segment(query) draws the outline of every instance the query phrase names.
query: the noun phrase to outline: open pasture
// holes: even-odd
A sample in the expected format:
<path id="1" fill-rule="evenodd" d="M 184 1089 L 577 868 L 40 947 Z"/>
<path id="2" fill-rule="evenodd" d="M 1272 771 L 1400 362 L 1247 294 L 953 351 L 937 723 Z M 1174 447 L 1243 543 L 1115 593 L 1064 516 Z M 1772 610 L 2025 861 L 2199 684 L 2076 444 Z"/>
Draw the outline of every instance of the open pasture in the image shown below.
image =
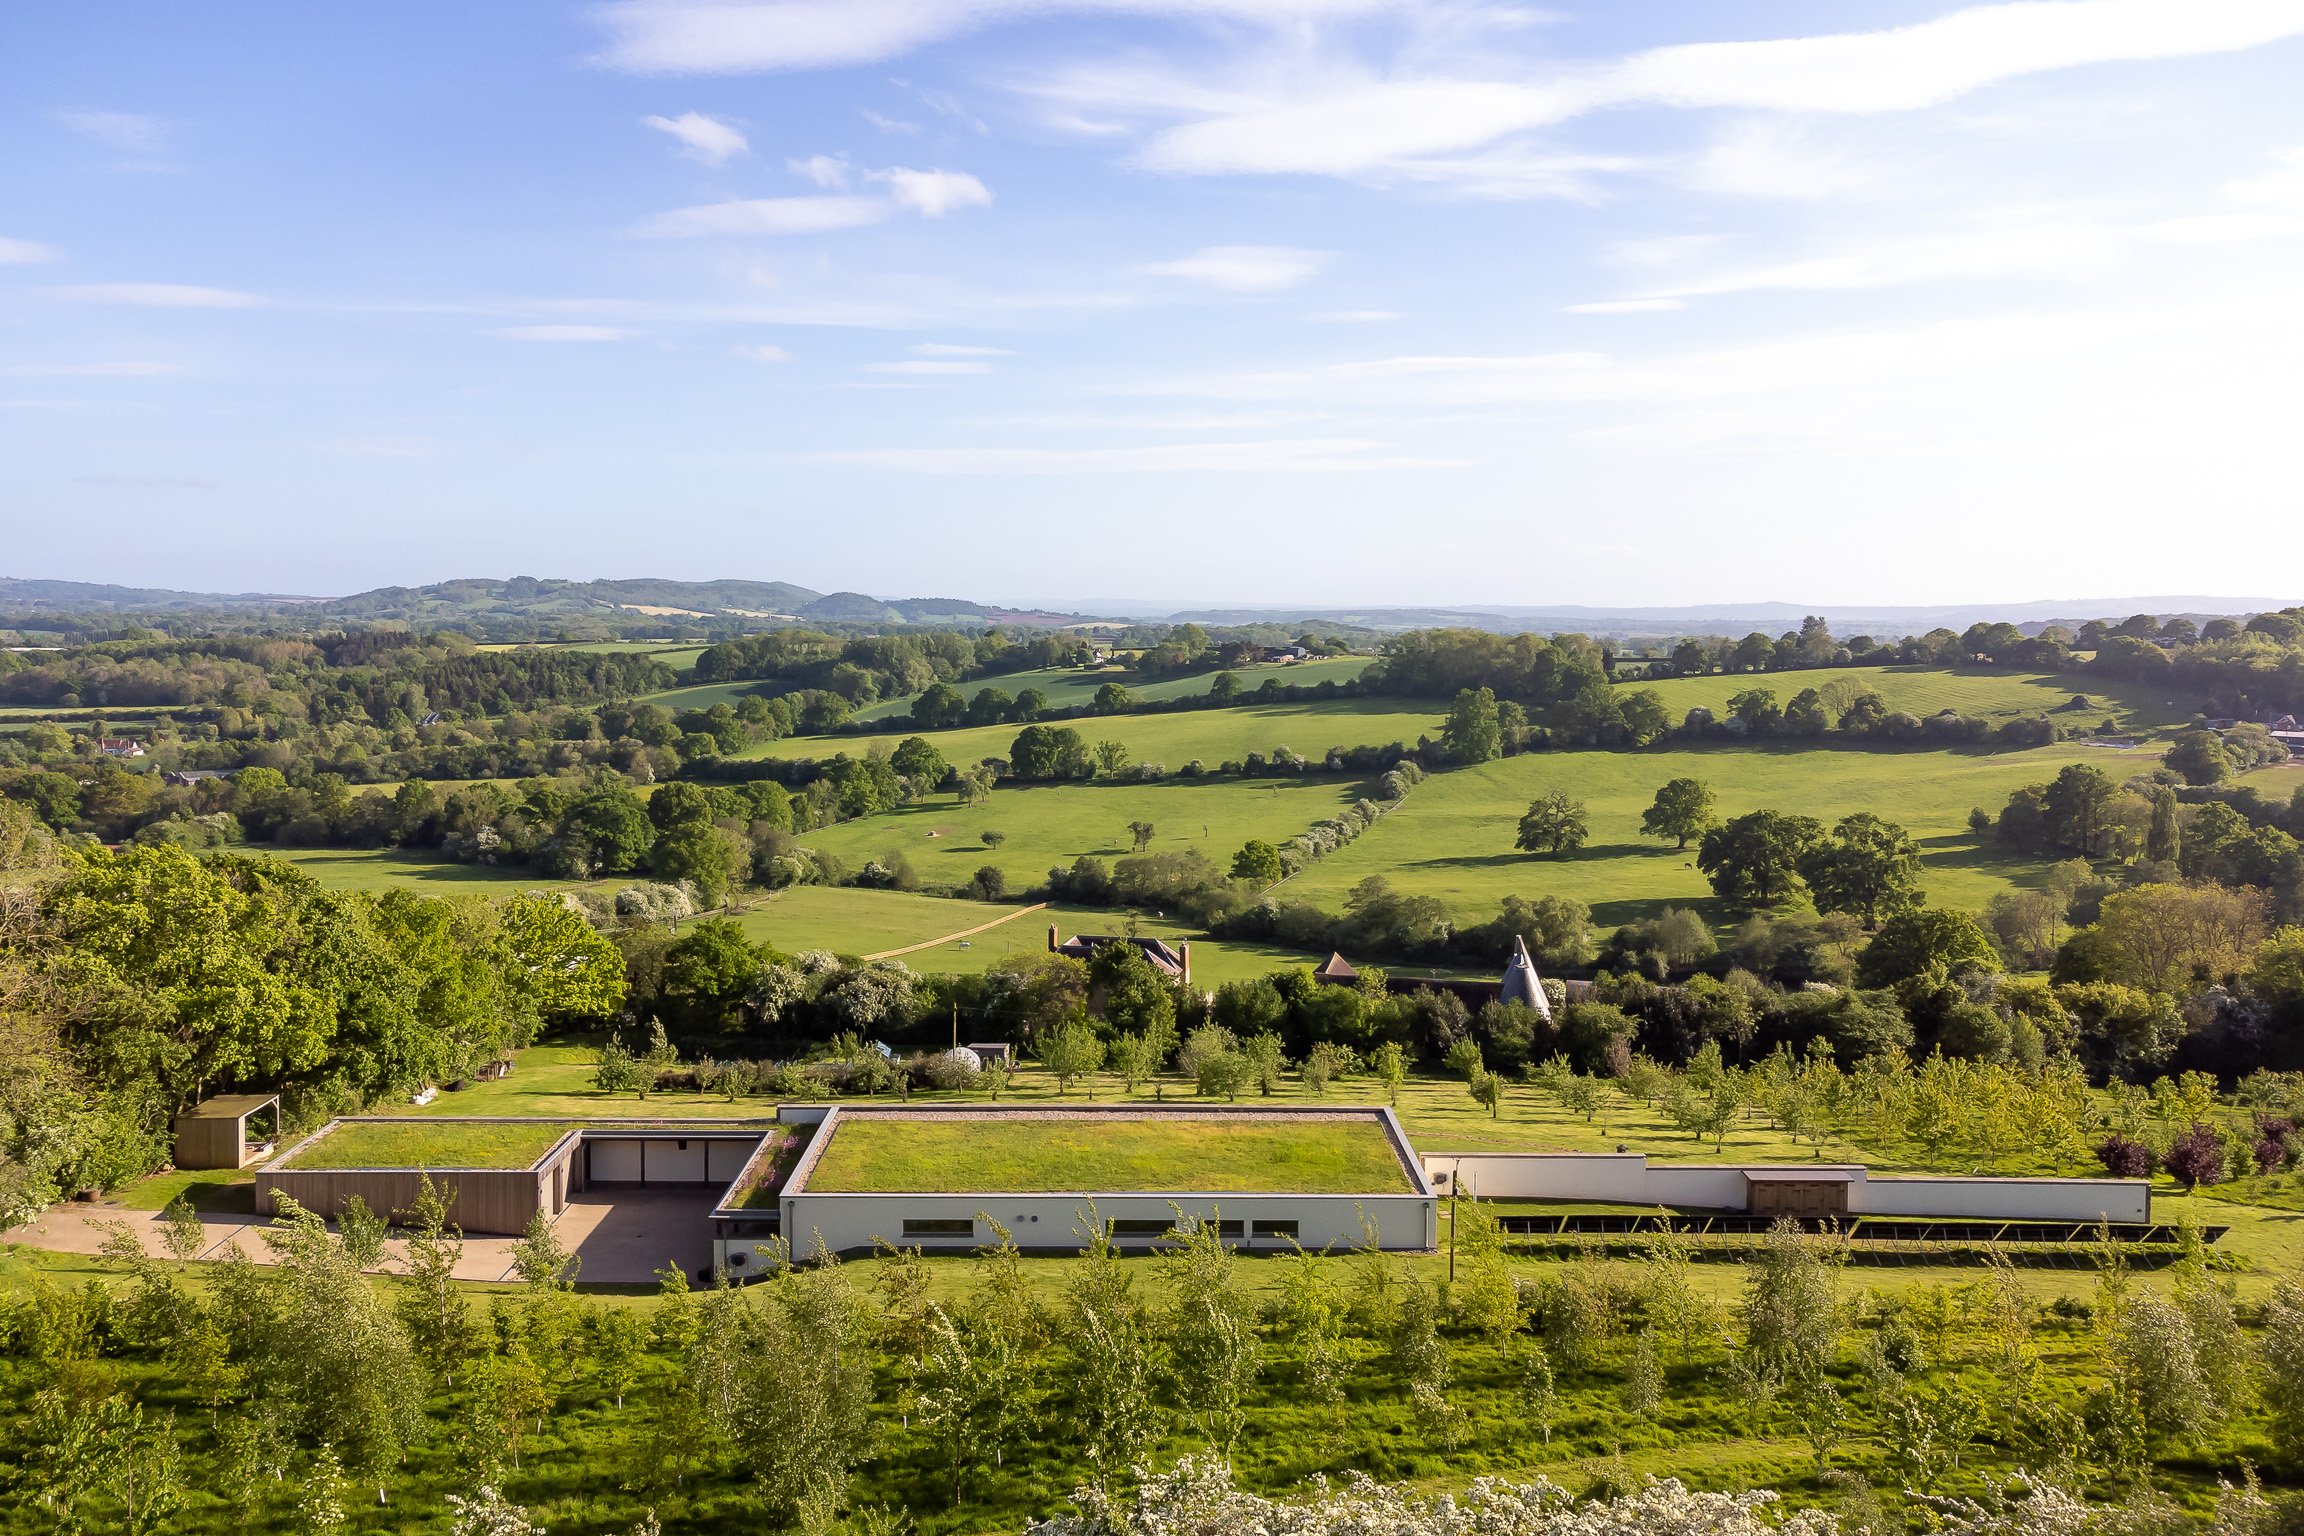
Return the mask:
<path id="1" fill-rule="evenodd" d="M 522 866 L 501 867 L 462 863 L 417 849 L 308 849 L 259 847 L 249 850 L 290 863 L 316 879 L 324 889 L 378 893 L 402 885 L 428 896 L 469 895 L 501 897 L 532 889 L 561 891 L 584 883 L 546 877 Z M 645 877 L 635 876 L 604 883 L 618 885 Z"/>
<path id="2" fill-rule="evenodd" d="M 1302 703 L 1252 704 L 1175 713 L 1103 716 L 1050 723 L 1075 729 L 1089 741 L 1114 740 L 1127 747 L 1137 762 L 1160 763 L 1172 771 L 1197 758 L 1212 770 L 1220 763 L 1284 745 L 1301 755 L 1317 759 L 1333 748 L 1415 742 L 1421 735 L 1437 735 L 1445 713 L 1444 706 L 1412 700 L 1365 698 Z M 743 757 L 828 758 L 840 753 L 861 757 L 877 746 L 891 748 L 913 732 L 901 728 L 878 733 L 787 738 L 745 749 Z M 966 764 L 988 757 L 1005 757 L 1021 726 L 1009 724 L 929 733 L 928 738 L 949 761 Z"/>
<path id="3" fill-rule="evenodd" d="M 869 818 L 836 824 L 801 836 L 802 845 L 837 855 L 850 869 L 892 850 L 902 852 L 929 885 L 963 886 L 979 867 L 1000 867 L 1013 890 L 1040 884 L 1050 869 L 1089 854 L 1109 860 L 1134 852 L 1130 823 L 1142 821 L 1157 829 L 1146 851 L 1157 854 L 1195 848 L 1224 870 L 1245 840 L 1256 837 L 1278 844 L 1351 803 L 1361 789 L 1359 781 L 1323 776 L 1314 779 L 1182 781 L 996 788 L 983 803 L 966 807 L 945 794 Z M 998 849 L 986 848 L 981 835 L 989 828 L 1005 835 Z"/>
<path id="4" fill-rule="evenodd" d="M 1358 880 L 1380 874 L 1403 892 L 1442 898 L 1462 922 L 1490 918 L 1502 897 L 1555 894 L 1585 901 L 1604 928 L 1651 915 L 1666 905 L 1693 908 L 1718 922 L 1729 919 L 1687 851 L 1640 835 L 1640 819 L 1658 787 L 1674 777 L 1695 777 L 1714 787 L 1723 817 L 1769 808 L 1831 820 L 1865 810 L 1903 826 L 1922 845 L 1925 887 L 1933 904 L 1979 910 L 1992 895 L 2036 877 L 2044 863 L 2011 856 L 1967 831 L 1966 817 L 1978 805 L 1995 814 L 2014 788 L 2051 778 L 2066 762 L 2092 761 L 2116 776 L 2148 770 L 2159 754 L 2065 745 L 2014 753 L 1829 750 L 1778 745 L 1630 753 L 1591 751 L 1533 753 L 1434 775 L 1364 835 L 1281 887 L 1281 894 L 1335 908 Z M 1567 856 L 1531 857 L 1513 848 L 1517 821 L 1535 797 L 1557 789 L 1585 803 L 1590 825 L 1588 845 Z"/>
<path id="5" fill-rule="evenodd" d="M 1015 696 L 1027 688 L 1039 688 L 1053 707 L 1066 708 L 1087 705 L 1106 682 L 1119 682 L 1140 700 L 1165 700 L 1206 695 L 1216 673 L 1198 672 L 1150 683 L 1137 683 L 1125 669 L 1067 667 L 1042 669 L 966 680 L 952 685 L 969 698 L 986 686 Z M 1344 682 L 1358 677 L 1374 660 L 1370 657 L 1334 657 L 1296 663 L 1252 665 L 1231 669 L 1243 691 L 1254 691 L 1270 678 L 1284 685 L 1312 686 L 1324 681 Z M 864 721 L 899 720 L 909 712 L 914 695 L 882 701 L 857 712 L 855 718 Z"/>
<path id="6" fill-rule="evenodd" d="M 1771 691 L 1782 705 L 1807 687 L 1879 693 L 1888 709 L 1925 717 L 1945 710 L 1995 720 L 2042 715 L 2093 726 L 2109 715 L 2127 729 L 2177 724 L 2192 717 L 2199 701 L 2178 695 L 2174 688 L 2055 673 L 2029 674 L 1923 666 L 1889 666 L 1653 679 L 1627 678 L 1619 688 L 1655 690 L 1675 723 L 1691 708 L 1705 707 L 1725 717 L 1731 696 L 1754 687 Z M 2058 714 L 2076 695 L 2087 698 L 2090 708 Z"/>

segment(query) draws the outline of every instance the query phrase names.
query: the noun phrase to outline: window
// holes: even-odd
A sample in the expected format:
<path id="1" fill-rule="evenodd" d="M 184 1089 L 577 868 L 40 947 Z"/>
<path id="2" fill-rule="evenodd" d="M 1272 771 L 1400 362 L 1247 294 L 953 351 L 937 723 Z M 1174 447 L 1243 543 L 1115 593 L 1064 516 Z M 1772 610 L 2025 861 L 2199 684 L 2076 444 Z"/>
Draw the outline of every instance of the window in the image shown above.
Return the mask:
<path id="1" fill-rule="evenodd" d="M 1172 1222 L 1164 1219 L 1115 1219 L 1110 1224 L 1110 1234 L 1115 1237 L 1164 1237 L 1172 1228 Z"/>
<path id="2" fill-rule="evenodd" d="M 1293 1239 L 1298 1236 L 1298 1222 L 1293 1220 L 1258 1220 L 1253 1223 L 1253 1236 L 1257 1238 L 1282 1238 Z"/>
<path id="3" fill-rule="evenodd" d="M 902 1222 L 902 1236 L 910 1238 L 974 1237 L 974 1221 L 969 1218 L 905 1218 Z"/>
<path id="4" fill-rule="evenodd" d="M 1243 1223 L 1237 1220 L 1220 1220 L 1217 1224 L 1219 1237 L 1225 1239 L 1237 1239 L 1243 1235 Z"/>

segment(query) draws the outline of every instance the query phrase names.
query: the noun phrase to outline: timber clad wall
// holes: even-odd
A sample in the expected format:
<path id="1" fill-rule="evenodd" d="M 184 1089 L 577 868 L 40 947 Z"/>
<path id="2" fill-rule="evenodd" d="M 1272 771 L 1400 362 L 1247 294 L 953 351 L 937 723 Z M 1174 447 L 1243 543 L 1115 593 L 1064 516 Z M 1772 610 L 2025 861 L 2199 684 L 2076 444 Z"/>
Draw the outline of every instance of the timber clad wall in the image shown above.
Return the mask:
<path id="1" fill-rule="evenodd" d="M 515 1170 L 431 1170 L 433 1184 L 452 1192 L 448 1221 L 473 1234 L 519 1235 L 538 1211 L 556 1215 L 567 1189 L 567 1157 L 561 1156 L 550 1167 Z M 275 1191 L 331 1219 L 338 1218 L 351 1198 L 357 1194 L 374 1212 L 385 1216 L 414 1207 L 424 1175 L 424 1170 L 370 1169 L 296 1170 L 275 1168 L 258 1174 L 255 1205 L 259 1214 L 276 1214 Z"/>

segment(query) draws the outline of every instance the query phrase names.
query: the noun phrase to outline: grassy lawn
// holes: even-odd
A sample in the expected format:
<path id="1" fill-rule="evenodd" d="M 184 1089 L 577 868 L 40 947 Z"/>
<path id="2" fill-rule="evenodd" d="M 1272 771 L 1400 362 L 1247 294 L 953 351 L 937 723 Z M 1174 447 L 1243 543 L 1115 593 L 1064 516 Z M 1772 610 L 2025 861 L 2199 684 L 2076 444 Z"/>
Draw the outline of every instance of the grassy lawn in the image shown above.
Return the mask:
<path id="1" fill-rule="evenodd" d="M 2189 720 L 2200 701 L 2176 696 L 2173 688 L 2061 674 L 2026 674 L 1915 666 L 1847 668 L 1762 675 L 1712 675 L 1684 678 L 1625 680 L 1619 687 L 1652 689 L 1660 695 L 1675 722 L 1690 708 L 1703 706 L 1725 715 L 1729 697 L 1752 686 L 1770 690 L 1782 704 L 1807 687 L 1822 689 L 1835 681 L 1880 694 L 1887 707 L 1925 717 L 1949 708 L 1962 714 L 1993 719 L 2048 715 L 2092 725 L 2109 715 L 2128 728 L 2147 728 Z M 2077 695 L 2087 697 L 2092 708 L 2063 717 L 2053 714 Z"/>
<path id="2" fill-rule="evenodd" d="M 1640 818 L 1660 785 L 1675 777 L 1697 777 L 1716 789 L 1724 816 L 1765 807 L 1831 820 L 1862 809 L 1904 826 L 1923 847 L 1924 885 L 1933 904 L 1977 910 L 1993 895 L 2036 877 L 2045 864 L 2009 856 L 1965 827 L 1971 807 L 1997 812 L 2011 790 L 2051 778 L 2068 761 L 2093 761 L 2118 778 L 2147 770 L 2159 755 L 2064 744 L 2016 753 L 1835 751 L 1782 745 L 1630 753 L 1590 751 L 1534 753 L 1434 775 L 1366 834 L 1280 888 L 1282 893 L 1334 909 L 1358 880 L 1380 874 L 1403 892 L 1441 897 L 1464 922 L 1486 919 L 1505 895 L 1563 894 L 1591 905 L 1596 922 L 1608 928 L 1672 905 L 1697 909 L 1718 922 L 1729 919 L 1687 853 L 1639 834 Z M 1557 788 L 1586 804 L 1590 842 L 1572 856 L 1534 858 L 1513 850 L 1516 823 L 1534 797 Z"/>
<path id="3" fill-rule="evenodd" d="M 1067 708 L 1088 704 L 1106 682 L 1119 682 L 1139 699 L 1162 700 L 1206 695 L 1215 673 L 1190 674 L 1154 683 L 1139 684 L 1121 667 L 1097 668 L 1052 668 L 970 680 L 953 685 L 969 698 L 988 686 L 1014 697 L 1027 688 L 1039 688 L 1052 707 Z M 1246 666 L 1233 670 L 1244 692 L 1255 691 L 1268 677 L 1286 685 L 1314 686 L 1323 681 L 1342 683 L 1358 677 L 1374 660 L 1369 657 L 1320 658 L 1299 663 Z M 914 695 L 882 701 L 857 712 L 854 718 L 867 722 L 907 716 Z"/>
<path id="4" fill-rule="evenodd" d="M 352 1120 L 343 1123 L 283 1165 L 300 1170 L 343 1168 L 466 1168 L 521 1169 L 532 1164 L 576 1126 L 564 1119 L 518 1123 L 429 1122 L 420 1120 Z M 462 1095 L 455 1109 L 467 1115 L 478 1111 Z"/>
<path id="5" fill-rule="evenodd" d="M 1393 699 L 1346 699 L 1324 702 L 1240 706 L 1166 714 L 1105 716 L 1053 723 L 1078 730 L 1088 741 L 1115 740 L 1128 747 L 1137 762 L 1161 763 L 1175 771 L 1196 758 L 1212 769 L 1221 762 L 1284 745 L 1304 756 L 1319 758 L 1332 748 L 1416 741 L 1420 735 L 1437 735 L 1446 709 L 1443 704 Z M 894 728 L 878 734 L 791 737 L 745 749 L 739 756 L 827 758 L 841 752 L 861 757 L 877 743 L 891 748 L 911 732 Z M 969 764 L 988 756 L 1006 757 L 1020 727 L 1003 725 L 932 733 L 930 738 L 949 761 Z"/>
<path id="6" fill-rule="evenodd" d="M 1323 776 L 1315 779 L 1182 781 L 998 788 L 981 804 L 966 807 L 949 795 L 801 835 L 803 845 L 836 854 L 851 870 L 890 850 L 901 851 L 928 884 L 947 887 L 964 885 L 981 865 L 1001 868 L 1013 890 L 1039 884 L 1051 868 L 1090 854 L 1111 861 L 1134 851 L 1130 823 L 1144 821 L 1157 829 L 1147 851 L 1157 853 L 1196 849 L 1223 870 L 1250 837 L 1281 843 L 1351 804 L 1365 786 L 1362 780 Z M 990 828 L 1005 835 L 1000 848 L 985 847 L 981 834 Z"/>
<path id="7" fill-rule="evenodd" d="M 1153 1118 L 1117 1121 L 1107 1117 L 940 1120 L 868 1116 L 842 1119 L 807 1180 L 810 1191 L 856 1193 L 1127 1191 L 1181 1192 L 1262 1191 L 1314 1194 L 1409 1193 L 1413 1188 L 1380 1124 L 1372 1119 L 1238 1122 Z"/>

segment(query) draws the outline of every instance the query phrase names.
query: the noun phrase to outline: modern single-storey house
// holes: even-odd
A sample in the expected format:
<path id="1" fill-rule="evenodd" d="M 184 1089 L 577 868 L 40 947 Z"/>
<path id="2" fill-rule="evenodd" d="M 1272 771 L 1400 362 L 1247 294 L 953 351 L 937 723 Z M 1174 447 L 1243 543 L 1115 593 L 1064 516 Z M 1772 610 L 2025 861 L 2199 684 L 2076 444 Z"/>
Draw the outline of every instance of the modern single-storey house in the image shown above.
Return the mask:
<path id="1" fill-rule="evenodd" d="M 2030 1224 L 2032 1241 L 2078 1241 L 2099 1222 L 2138 1231 L 2152 1219 L 2145 1180 L 1879 1175 L 1859 1165 L 1653 1163 L 1642 1153 L 1417 1153 L 1389 1108 L 1360 1105 L 866 1103 L 781 1105 L 772 1120 L 383 1117 L 334 1121 L 261 1167 L 255 1209 L 274 1215 L 283 1196 L 333 1218 L 356 1196 L 378 1215 L 410 1210 L 426 1176 L 450 1195 L 450 1220 L 473 1234 L 520 1234 L 535 1216 L 557 1217 L 579 1193 L 595 1203 L 619 1190 L 693 1192 L 695 1219 L 709 1222 L 712 1264 L 737 1278 L 769 1271 L 785 1256 L 867 1253 L 883 1245 L 962 1254 L 1007 1240 L 1028 1252 L 1076 1251 L 1097 1233 L 1127 1251 L 1158 1248 L 1177 1227 L 1213 1222 L 1223 1240 L 1248 1250 L 1432 1249 L 1439 1241 L 1439 1200 L 1457 1195 L 1516 1204 L 1574 1203 L 1620 1207 L 1629 1217 L 1575 1216 L 1580 1221 L 1731 1221 L 1757 1231 L 1777 1217 Z M 1549 1218 L 1505 1212 L 1510 1223 Z"/>
<path id="2" fill-rule="evenodd" d="M 734 1274 L 767 1263 L 756 1248 L 780 1236 L 795 1254 L 866 1252 L 880 1244 L 963 1252 L 998 1242 L 997 1225 L 1023 1250 L 1066 1251 L 1081 1247 L 1095 1226 L 1121 1248 L 1150 1248 L 1181 1222 L 1215 1221 L 1222 1236 L 1247 1248 L 1345 1248 L 1373 1239 L 1383 1249 L 1425 1250 L 1437 1243 L 1437 1201 L 1422 1168 L 1391 1110 L 1379 1106 L 1281 1107 L 1118 1103 L 1031 1107 L 957 1105 L 786 1107 L 787 1119 L 815 1118 L 811 1133 L 775 1197 L 775 1232 L 731 1230 L 716 1241 L 716 1257 Z M 746 1211 L 724 1207 L 715 1222 L 743 1223 Z"/>
<path id="3" fill-rule="evenodd" d="M 1863 1165 L 1653 1163 L 1642 1153 L 1425 1154 L 1424 1167 L 1435 1189 L 1469 1198 L 1516 1201 L 1577 1201 L 1715 1211 L 1765 1217 L 1882 1216 L 2033 1221 L 2148 1223 L 2151 1207 L 2149 1182 L 2141 1179 L 1908 1175 L 1872 1175 Z"/>

